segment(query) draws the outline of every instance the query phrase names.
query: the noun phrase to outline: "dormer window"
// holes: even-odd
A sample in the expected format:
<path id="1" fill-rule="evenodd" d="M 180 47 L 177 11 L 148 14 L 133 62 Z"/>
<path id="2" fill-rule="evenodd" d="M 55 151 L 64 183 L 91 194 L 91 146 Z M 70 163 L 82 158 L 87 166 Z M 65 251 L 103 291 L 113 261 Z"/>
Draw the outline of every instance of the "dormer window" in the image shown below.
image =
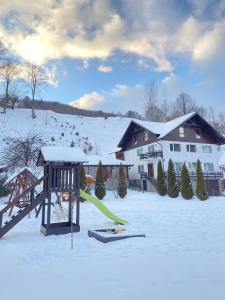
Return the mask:
<path id="1" fill-rule="evenodd" d="M 196 139 L 201 139 L 200 130 L 201 129 L 196 129 Z"/>
<path id="2" fill-rule="evenodd" d="M 184 137 L 184 127 L 179 127 L 179 133 L 180 137 Z"/>
<path id="3" fill-rule="evenodd" d="M 135 135 L 133 135 L 133 144 L 137 144 L 137 136 Z"/>
<path id="4" fill-rule="evenodd" d="M 147 141 L 148 141 L 149 135 L 148 137 L 148 133 L 147 129 L 144 133 L 144 140 Z"/>

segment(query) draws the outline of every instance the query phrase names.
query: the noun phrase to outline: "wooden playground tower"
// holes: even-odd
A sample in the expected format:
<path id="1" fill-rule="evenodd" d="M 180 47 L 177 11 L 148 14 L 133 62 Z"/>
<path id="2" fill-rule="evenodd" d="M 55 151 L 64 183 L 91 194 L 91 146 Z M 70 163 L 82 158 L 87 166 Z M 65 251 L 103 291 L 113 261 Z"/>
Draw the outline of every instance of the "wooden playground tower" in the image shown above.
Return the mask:
<path id="1" fill-rule="evenodd" d="M 9 213 L 15 205 L 15 201 L 8 202 L 8 203 L 0 212 L 0 238 L 6 234 L 10 230 L 21 220 L 31 212 L 35 207 L 37 217 L 42 210 L 41 232 L 45 235 L 62 234 L 80 231 L 79 221 L 80 217 L 80 164 L 86 161 L 86 156 L 81 150 L 72 148 L 58 147 L 43 147 L 40 152 L 38 157 L 37 166 L 40 166 L 44 168 L 44 175 L 27 189 L 15 198 L 17 203 L 22 199 L 29 199 L 10 219 L 3 223 L 3 215 Z M 68 204 L 69 207 L 68 212 L 67 221 L 54 223 L 51 219 L 52 201 L 52 193 L 58 194 L 66 192 L 69 193 Z M 76 214 L 75 222 L 73 220 L 73 210 L 74 204 L 75 202 Z"/>
<path id="2" fill-rule="evenodd" d="M 44 166 L 44 176 L 43 189 L 45 192 L 47 197 L 42 204 L 42 214 L 41 231 L 44 235 L 59 234 L 65 234 L 71 232 L 79 232 L 80 230 L 79 222 L 80 216 L 80 162 L 57 161 L 50 159 L 46 162 L 42 152 L 41 152 L 38 158 L 37 166 Z M 68 212 L 68 220 L 65 222 L 52 223 L 51 220 L 52 198 L 52 193 L 58 194 L 59 193 L 65 193 L 65 192 L 69 193 L 68 202 L 69 209 Z M 76 218 L 74 223 L 73 221 L 73 208 L 74 202 L 76 205 Z"/>

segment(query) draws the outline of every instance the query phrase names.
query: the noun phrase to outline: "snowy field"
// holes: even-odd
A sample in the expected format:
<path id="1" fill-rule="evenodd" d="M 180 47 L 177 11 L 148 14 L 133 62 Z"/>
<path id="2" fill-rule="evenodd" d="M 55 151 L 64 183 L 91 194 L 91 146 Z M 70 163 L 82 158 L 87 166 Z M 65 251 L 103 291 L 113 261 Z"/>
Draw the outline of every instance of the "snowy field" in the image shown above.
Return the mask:
<path id="1" fill-rule="evenodd" d="M 113 226 L 91 203 L 84 203 L 81 207 L 81 232 L 74 235 L 75 250 L 70 251 L 70 235 L 44 237 L 39 233 L 40 220 L 33 217 L 24 220 L 19 224 L 0 241 L 0 264 L 1 268 L 0 289 L 0 300 L 34 300 L 49 299 L 60 300 L 65 299 L 88 300 L 92 299 L 125 300 L 137 299 L 148 300 L 192 300 L 225 299 L 225 197 L 212 198 L 206 202 L 202 202 L 196 199 L 190 200 L 162 198 L 155 194 L 134 192 L 130 192 L 125 200 L 115 199 L 112 194 L 108 193 L 105 203 L 111 210 L 119 216 L 129 221 L 126 230 L 130 233 L 145 233 L 148 237 L 130 239 L 103 244 L 87 236 L 87 230 L 97 228 L 109 228 Z"/>
<path id="2" fill-rule="evenodd" d="M 4 139 L 8 137 L 26 135 L 29 133 L 38 133 L 47 145 L 69 146 L 73 140 L 75 146 L 87 151 L 89 154 L 89 149 L 93 147 L 92 154 L 104 155 L 114 151 L 118 144 L 131 119 L 120 117 L 114 117 L 104 118 L 100 117 L 96 118 L 73 115 L 60 114 L 49 111 L 36 110 L 36 119 L 31 119 L 31 109 L 16 109 L 14 110 L 8 109 L 6 114 L 0 114 L 0 151 L 4 150 L 5 143 Z"/>

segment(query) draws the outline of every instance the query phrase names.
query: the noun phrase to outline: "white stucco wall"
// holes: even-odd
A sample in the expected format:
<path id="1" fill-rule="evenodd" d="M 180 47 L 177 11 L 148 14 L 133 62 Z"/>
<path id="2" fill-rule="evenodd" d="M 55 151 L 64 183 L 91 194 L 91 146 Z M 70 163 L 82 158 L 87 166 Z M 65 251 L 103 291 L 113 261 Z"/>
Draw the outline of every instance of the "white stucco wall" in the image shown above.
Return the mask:
<path id="1" fill-rule="evenodd" d="M 143 153 L 148 153 L 148 145 L 154 145 L 155 151 L 159 151 L 163 149 L 163 158 L 164 170 L 167 171 L 168 163 L 169 159 L 171 159 L 175 162 L 181 162 L 181 163 L 185 162 L 188 164 L 189 162 L 193 163 L 200 159 L 202 166 L 204 172 L 204 163 L 213 163 L 215 172 L 221 172 L 219 165 L 219 161 L 223 153 L 223 148 L 216 145 L 211 144 L 212 149 L 212 153 L 205 153 L 201 150 L 203 145 L 210 145 L 208 144 L 196 143 L 196 144 L 188 142 L 164 141 L 160 141 L 160 144 L 156 143 L 150 144 L 145 146 L 130 150 L 124 152 L 125 158 L 128 161 L 134 164 L 134 166 L 130 168 L 129 175 L 129 179 L 140 179 L 140 175 L 138 172 L 138 165 L 144 165 L 144 172 L 149 171 L 147 166 L 149 162 L 154 164 L 154 173 L 156 178 L 157 172 L 157 163 L 160 158 L 156 159 L 141 160 L 137 154 L 137 149 L 143 148 Z M 176 152 L 170 151 L 170 144 L 174 144 L 181 144 L 181 152 Z M 191 145 L 189 144 L 196 145 L 197 152 L 187 152 L 186 145 Z"/>

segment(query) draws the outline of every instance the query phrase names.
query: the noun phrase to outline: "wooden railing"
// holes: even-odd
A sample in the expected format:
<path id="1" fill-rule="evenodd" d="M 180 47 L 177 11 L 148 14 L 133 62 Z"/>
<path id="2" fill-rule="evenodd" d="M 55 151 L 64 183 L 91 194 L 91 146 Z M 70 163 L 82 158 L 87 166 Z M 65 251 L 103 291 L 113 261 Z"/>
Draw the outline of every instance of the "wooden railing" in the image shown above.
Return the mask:
<path id="1" fill-rule="evenodd" d="M 158 158 L 158 157 L 162 158 L 163 156 L 163 155 L 162 151 L 153 151 L 155 152 L 150 152 L 139 154 L 140 160 L 152 158 Z"/>
<path id="2" fill-rule="evenodd" d="M 31 208 L 33 208 L 32 205 L 33 201 L 34 203 L 35 195 L 35 188 L 43 182 L 47 177 L 47 175 L 45 175 L 38 180 L 31 186 L 21 194 L 13 199 L 13 201 L 8 203 L 1 211 L 0 209 L 0 230 L 2 227 L 3 216 L 8 210 L 12 210 L 16 203 L 18 203 L 20 199 L 21 199 L 27 195 L 29 192 L 30 194 L 29 198 L 30 200 Z"/>

